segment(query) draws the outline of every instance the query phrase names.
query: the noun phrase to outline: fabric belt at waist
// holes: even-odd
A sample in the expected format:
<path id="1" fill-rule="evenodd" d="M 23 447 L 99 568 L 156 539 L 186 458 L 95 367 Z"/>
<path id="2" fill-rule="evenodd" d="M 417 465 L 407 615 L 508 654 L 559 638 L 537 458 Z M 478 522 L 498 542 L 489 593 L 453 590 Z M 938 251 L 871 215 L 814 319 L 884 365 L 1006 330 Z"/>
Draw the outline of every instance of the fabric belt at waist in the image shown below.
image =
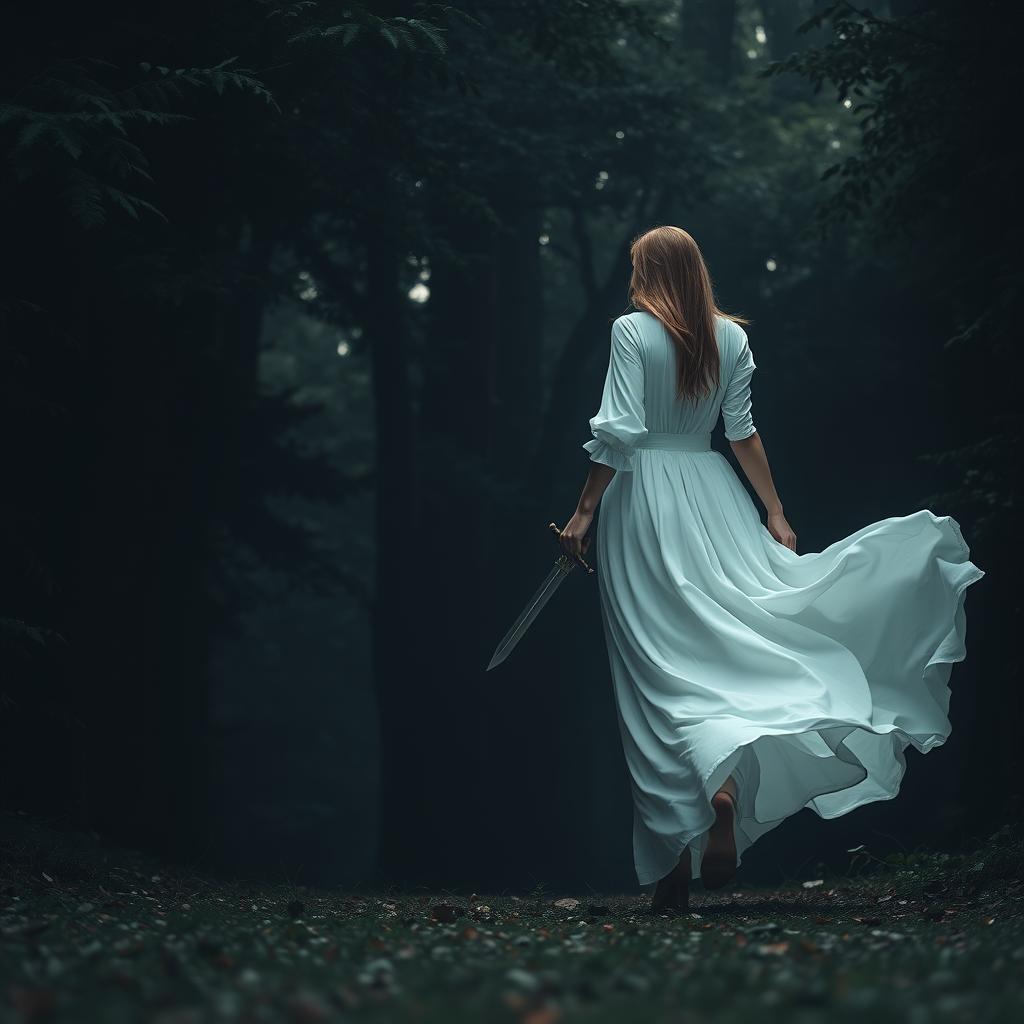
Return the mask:
<path id="1" fill-rule="evenodd" d="M 684 433 L 662 432 L 649 432 L 636 444 L 636 448 L 642 448 L 681 451 L 706 451 L 711 449 L 711 433 Z"/>

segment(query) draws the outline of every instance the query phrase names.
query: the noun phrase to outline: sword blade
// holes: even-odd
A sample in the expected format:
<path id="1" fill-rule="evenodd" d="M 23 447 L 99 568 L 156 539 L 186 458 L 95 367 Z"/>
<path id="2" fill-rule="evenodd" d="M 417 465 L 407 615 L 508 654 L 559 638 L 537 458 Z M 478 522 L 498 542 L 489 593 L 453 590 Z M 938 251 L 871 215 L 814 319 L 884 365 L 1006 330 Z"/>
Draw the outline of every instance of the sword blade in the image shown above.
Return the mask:
<path id="1" fill-rule="evenodd" d="M 544 606 L 577 563 L 566 556 L 560 556 L 505 636 L 498 645 L 486 670 L 488 671 L 505 660 L 522 637 Z"/>

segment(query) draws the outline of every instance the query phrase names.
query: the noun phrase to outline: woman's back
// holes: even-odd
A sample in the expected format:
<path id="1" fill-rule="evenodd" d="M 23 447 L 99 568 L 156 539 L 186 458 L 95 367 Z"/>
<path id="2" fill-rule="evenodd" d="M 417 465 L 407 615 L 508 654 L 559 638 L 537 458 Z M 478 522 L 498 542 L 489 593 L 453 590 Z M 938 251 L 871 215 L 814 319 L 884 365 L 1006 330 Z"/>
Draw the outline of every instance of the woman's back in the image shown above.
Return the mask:
<path id="1" fill-rule="evenodd" d="M 744 330 L 740 325 L 724 317 L 716 316 L 715 322 L 720 361 L 719 385 L 710 395 L 700 399 L 679 400 L 677 393 L 677 346 L 660 320 L 647 311 L 637 311 L 618 318 L 612 328 L 612 360 L 619 358 L 625 363 L 635 360 L 643 370 L 636 377 L 642 382 L 643 396 L 638 396 L 644 408 L 646 429 L 653 433 L 709 434 L 715 427 L 720 410 L 724 418 L 728 440 L 739 440 L 755 432 L 750 409 L 750 379 L 755 366 Z"/>

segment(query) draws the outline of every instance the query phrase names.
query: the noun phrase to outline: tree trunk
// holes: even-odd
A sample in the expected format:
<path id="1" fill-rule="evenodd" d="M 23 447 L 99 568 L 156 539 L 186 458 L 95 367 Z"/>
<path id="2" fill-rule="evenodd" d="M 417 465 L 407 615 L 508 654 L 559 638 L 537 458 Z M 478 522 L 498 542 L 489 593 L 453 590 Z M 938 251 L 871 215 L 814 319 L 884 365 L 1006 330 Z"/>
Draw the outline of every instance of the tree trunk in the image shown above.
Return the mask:
<path id="1" fill-rule="evenodd" d="M 143 845 L 189 856 L 204 848 L 206 836 L 208 688 L 207 665 L 217 619 L 210 592 L 212 562 L 220 554 L 214 527 L 229 521 L 237 506 L 239 444 L 253 403 L 269 244 L 260 239 L 240 255 L 241 274 L 226 302 L 217 292 L 194 295 L 178 315 L 153 316 L 147 302 L 133 295 L 112 296 L 83 313 L 96 351 L 95 378 L 86 384 L 95 408 L 87 454 L 88 498 L 79 509 L 83 543 L 74 578 L 78 584 L 71 627 L 85 679 L 104 683 L 86 697 L 82 711 L 91 728 L 94 752 L 87 790 L 88 810 L 94 825 Z M 199 374 L 195 365 L 196 351 L 214 355 Z"/>
<path id="2" fill-rule="evenodd" d="M 407 300 L 400 290 L 401 249 L 395 232 L 383 221 L 366 225 L 367 306 L 364 327 L 371 354 L 376 427 L 375 590 L 372 606 L 372 650 L 381 742 L 379 866 L 386 881 L 405 881 L 418 863 L 417 845 L 429 836 L 427 807 L 431 796 L 427 771 L 436 737 L 430 735 L 429 695 L 432 678 L 429 658 L 421 649 L 423 636 L 420 630 L 423 566 L 415 544 L 420 508 L 405 307 Z"/>

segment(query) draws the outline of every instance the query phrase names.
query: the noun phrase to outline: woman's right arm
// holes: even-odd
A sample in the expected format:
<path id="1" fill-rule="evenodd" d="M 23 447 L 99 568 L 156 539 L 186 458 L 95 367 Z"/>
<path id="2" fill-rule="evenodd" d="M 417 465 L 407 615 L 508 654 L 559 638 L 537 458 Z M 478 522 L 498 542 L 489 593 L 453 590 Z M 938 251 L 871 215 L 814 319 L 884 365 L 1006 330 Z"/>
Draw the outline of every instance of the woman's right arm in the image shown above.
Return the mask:
<path id="1" fill-rule="evenodd" d="M 729 442 L 745 474 L 764 505 L 767 515 L 767 527 L 775 540 L 796 552 L 796 536 L 785 518 L 781 501 L 776 491 L 764 447 L 759 434 L 756 430 L 749 437 Z"/>

